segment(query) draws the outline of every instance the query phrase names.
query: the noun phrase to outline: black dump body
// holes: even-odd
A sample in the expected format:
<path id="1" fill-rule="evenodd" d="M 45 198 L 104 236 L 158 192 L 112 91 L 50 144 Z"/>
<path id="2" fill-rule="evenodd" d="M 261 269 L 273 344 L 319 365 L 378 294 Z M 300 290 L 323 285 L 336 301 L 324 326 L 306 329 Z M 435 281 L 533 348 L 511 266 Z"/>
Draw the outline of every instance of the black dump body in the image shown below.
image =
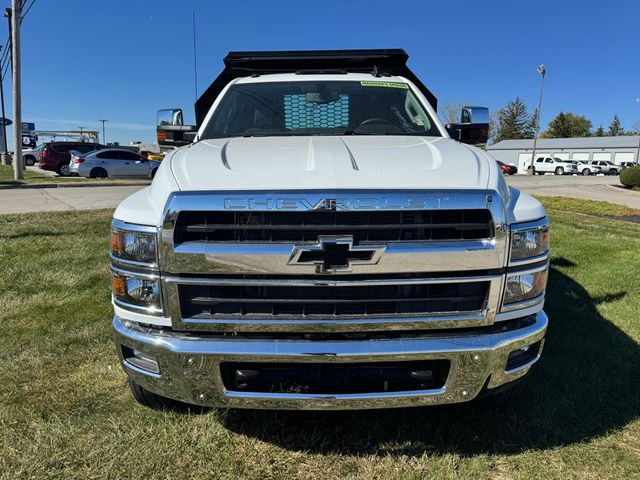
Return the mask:
<path id="1" fill-rule="evenodd" d="M 408 54 L 402 49 L 362 49 L 358 50 L 318 50 L 296 51 L 246 52 L 229 52 L 224 59 L 225 68 L 215 80 L 198 99 L 195 104 L 196 122 L 200 127 L 207 113 L 217 97 L 226 85 L 235 78 L 264 74 L 285 73 L 328 73 L 339 72 L 370 73 L 376 76 L 402 76 L 411 81 L 425 96 L 433 108 L 437 108 L 437 99 L 407 66 Z"/>

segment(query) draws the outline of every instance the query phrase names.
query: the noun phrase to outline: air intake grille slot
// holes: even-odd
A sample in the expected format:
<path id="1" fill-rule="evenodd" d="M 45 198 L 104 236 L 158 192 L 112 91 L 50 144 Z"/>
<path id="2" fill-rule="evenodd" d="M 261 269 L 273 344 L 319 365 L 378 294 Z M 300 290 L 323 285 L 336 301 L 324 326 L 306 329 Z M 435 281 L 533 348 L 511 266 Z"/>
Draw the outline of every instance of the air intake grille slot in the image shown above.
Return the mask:
<path id="1" fill-rule="evenodd" d="M 187 242 L 285 242 L 317 241 L 319 235 L 335 236 L 352 235 L 356 244 L 370 242 L 414 242 L 440 240 L 456 241 L 485 239 L 494 237 L 494 230 L 490 211 L 486 209 L 468 209 L 464 210 L 420 210 L 348 212 L 342 211 L 331 212 L 321 211 L 297 212 L 238 212 L 216 211 L 202 212 L 186 211 L 180 212 L 175 227 L 174 240 L 176 244 Z"/>
<path id="2" fill-rule="evenodd" d="M 372 315 L 398 316 L 436 314 L 450 312 L 480 312 L 484 307 L 489 285 L 487 281 L 461 283 L 433 283 L 402 285 L 335 286 L 273 286 L 249 285 L 179 285 L 180 304 L 183 318 L 207 319 L 229 316 L 235 318 L 250 317 L 255 318 L 294 317 L 342 317 Z"/>

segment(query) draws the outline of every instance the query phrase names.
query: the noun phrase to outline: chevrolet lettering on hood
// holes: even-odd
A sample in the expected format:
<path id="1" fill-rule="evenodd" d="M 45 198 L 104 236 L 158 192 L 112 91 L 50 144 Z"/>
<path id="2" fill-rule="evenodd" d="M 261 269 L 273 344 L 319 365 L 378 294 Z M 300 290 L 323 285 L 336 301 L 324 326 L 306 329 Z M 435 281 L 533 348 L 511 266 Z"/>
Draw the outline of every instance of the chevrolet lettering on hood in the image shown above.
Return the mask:
<path id="1" fill-rule="evenodd" d="M 224 203 L 225 210 L 252 210 L 259 211 L 280 210 L 293 211 L 297 210 L 304 211 L 312 210 L 317 211 L 373 210 L 395 210 L 408 209 L 415 210 L 440 208 L 441 202 L 450 199 L 444 195 L 429 195 L 425 196 L 406 197 L 402 196 L 390 197 L 337 198 L 323 199 L 314 203 L 304 198 L 250 197 L 243 197 L 225 198 Z"/>

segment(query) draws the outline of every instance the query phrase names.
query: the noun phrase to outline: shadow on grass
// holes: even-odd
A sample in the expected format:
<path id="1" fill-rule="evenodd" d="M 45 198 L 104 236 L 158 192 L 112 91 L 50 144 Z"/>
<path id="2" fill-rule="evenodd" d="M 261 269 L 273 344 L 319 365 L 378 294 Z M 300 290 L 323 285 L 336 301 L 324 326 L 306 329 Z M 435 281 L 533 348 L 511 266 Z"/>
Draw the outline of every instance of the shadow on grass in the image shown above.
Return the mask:
<path id="1" fill-rule="evenodd" d="M 515 453 L 528 449 L 543 449 L 581 442 L 625 426 L 640 415 L 640 349 L 636 342 L 598 313 L 595 307 L 596 302 L 613 301 L 626 295 L 619 291 L 594 300 L 577 282 L 552 268 L 545 310 L 551 319 L 543 357 L 521 384 L 509 408 L 502 411 L 490 411 L 473 404 L 391 410 L 336 412 L 221 411 L 217 414 L 227 429 L 290 449 L 322 453 L 419 456 L 426 452 L 439 453 L 451 452 L 467 456 L 486 453 Z M 560 264 L 570 267 L 570 263 L 559 259 Z"/>

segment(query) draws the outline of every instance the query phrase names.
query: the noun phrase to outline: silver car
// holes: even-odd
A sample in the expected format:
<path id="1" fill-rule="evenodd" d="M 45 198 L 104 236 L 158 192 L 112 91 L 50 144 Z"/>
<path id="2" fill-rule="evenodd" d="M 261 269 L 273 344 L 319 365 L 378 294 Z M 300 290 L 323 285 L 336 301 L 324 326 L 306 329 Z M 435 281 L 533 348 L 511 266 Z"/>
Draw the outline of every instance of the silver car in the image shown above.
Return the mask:
<path id="1" fill-rule="evenodd" d="M 97 150 L 83 154 L 74 153 L 71 158 L 70 167 L 70 173 L 85 177 L 94 178 L 153 178 L 161 162 L 152 160 L 148 160 L 140 155 L 129 150 L 109 148 L 107 149 Z"/>

